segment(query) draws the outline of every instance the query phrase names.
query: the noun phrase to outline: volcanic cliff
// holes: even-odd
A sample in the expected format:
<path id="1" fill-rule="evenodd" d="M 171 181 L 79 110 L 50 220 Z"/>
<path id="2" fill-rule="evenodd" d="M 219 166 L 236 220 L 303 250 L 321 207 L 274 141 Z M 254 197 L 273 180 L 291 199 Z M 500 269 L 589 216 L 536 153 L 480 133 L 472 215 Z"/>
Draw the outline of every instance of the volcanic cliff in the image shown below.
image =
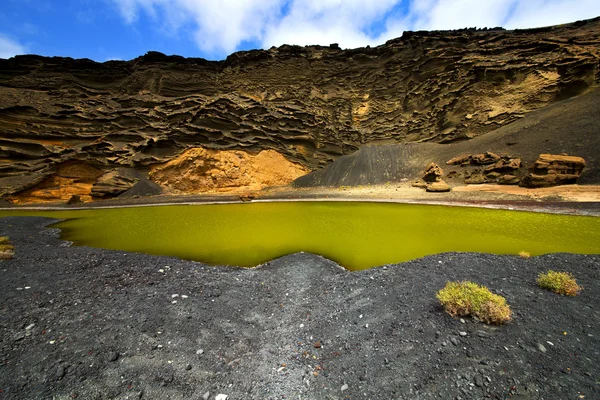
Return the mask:
<path id="1" fill-rule="evenodd" d="M 342 50 L 337 45 L 300 47 L 291 46 L 235 53 L 222 62 L 151 53 L 130 61 L 94 62 L 90 60 L 27 55 L 0 61 L 0 195 L 6 197 L 26 191 L 36 199 L 65 199 L 72 195 L 110 197 L 123 191 L 152 176 L 159 185 L 176 190 L 195 192 L 236 187 L 235 176 L 243 178 L 242 186 L 257 188 L 270 184 L 284 184 L 356 150 L 363 145 L 384 141 L 396 143 L 419 142 L 455 143 L 480 136 L 523 118 L 527 113 L 590 91 L 600 83 L 600 18 L 540 29 L 506 31 L 502 29 L 410 32 L 379 47 Z M 272 171 L 276 178 L 263 178 L 260 161 L 269 160 L 263 167 Z M 224 173 L 222 168 L 232 168 L 234 174 Z"/>

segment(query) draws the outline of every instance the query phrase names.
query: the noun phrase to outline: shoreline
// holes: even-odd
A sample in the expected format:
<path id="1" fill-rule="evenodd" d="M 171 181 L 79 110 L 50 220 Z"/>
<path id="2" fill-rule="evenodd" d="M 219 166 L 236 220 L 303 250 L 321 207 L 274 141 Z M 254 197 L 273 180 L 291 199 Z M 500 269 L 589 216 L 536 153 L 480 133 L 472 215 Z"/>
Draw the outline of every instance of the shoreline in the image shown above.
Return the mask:
<path id="1" fill-rule="evenodd" d="M 514 211 L 534 212 L 555 214 L 572 215 L 600 216 L 600 201 L 554 201 L 502 199 L 483 199 L 479 200 L 465 199 L 439 199 L 370 197 L 347 195 L 337 196 L 333 193 L 328 195 L 314 195 L 310 197 L 286 197 L 282 196 L 266 197 L 259 197 L 249 201 L 243 201 L 237 195 L 207 196 L 200 196 L 196 195 L 176 197 L 171 195 L 165 200 L 163 195 L 141 198 L 148 201 L 117 199 L 119 204 L 114 204 L 113 200 L 109 200 L 73 205 L 52 203 L 46 206 L 41 203 L 30 205 L 17 205 L 9 207 L 0 207 L 0 212 L 5 211 L 71 211 L 97 209 L 105 209 L 183 205 L 209 205 L 232 204 L 270 203 L 293 202 L 350 202 L 383 203 L 461 207 L 468 207 Z"/>

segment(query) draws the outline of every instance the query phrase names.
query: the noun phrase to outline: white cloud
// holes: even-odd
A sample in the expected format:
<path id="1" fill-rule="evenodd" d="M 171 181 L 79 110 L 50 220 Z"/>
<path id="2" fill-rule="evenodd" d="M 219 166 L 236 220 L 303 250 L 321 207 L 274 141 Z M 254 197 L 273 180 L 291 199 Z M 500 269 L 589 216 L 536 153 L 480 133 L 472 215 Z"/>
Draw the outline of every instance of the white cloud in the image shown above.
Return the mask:
<path id="1" fill-rule="evenodd" d="M 554 25 L 592 18 L 600 15 L 600 1 L 596 0 L 529 0 L 517 2 L 513 15 L 504 23 L 505 27 L 510 29 L 519 28 L 530 28 Z"/>
<path id="2" fill-rule="evenodd" d="M 156 28 L 170 35 L 180 35 L 191 30 L 191 38 L 203 53 L 223 56 L 237 50 L 244 41 L 259 43 L 264 49 L 274 45 L 291 44 L 303 45 L 339 43 L 341 47 L 348 48 L 379 44 L 401 35 L 404 30 L 431 30 L 454 29 L 469 27 L 485 27 L 528 28 L 570 22 L 600 15 L 600 0 L 480 0 L 243 0 L 111 0 L 116 3 L 124 20 L 132 25 L 137 22 L 140 13 L 145 13 L 156 24 Z M 373 24 L 382 25 L 378 30 L 372 31 Z M 398 16 L 399 7 L 407 11 Z"/>
<path id="3" fill-rule="evenodd" d="M 439 0 L 437 1 L 425 0 L 414 1 L 415 6 L 411 11 L 410 17 L 413 19 L 413 26 L 410 28 L 418 30 L 425 29 L 429 30 L 433 29 L 438 30 L 456 29 L 468 27 L 494 27 L 502 25 L 510 11 L 514 0 Z"/>
<path id="4" fill-rule="evenodd" d="M 192 26 L 194 40 L 202 51 L 210 53 L 231 53 L 244 41 L 254 40 L 260 42 L 264 34 L 266 27 L 271 26 L 279 16 L 279 12 L 285 0 L 222 0 L 218 1 L 210 0 L 112 0 L 116 2 L 124 19 L 129 23 L 135 23 L 140 12 L 144 12 L 152 18 L 165 32 L 177 32 L 182 27 L 188 25 Z"/>
<path id="5" fill-rule="evenodd" d="M 327 45 L 335 42 L 346 48 L 353 47 L 359 47 L 374 43 L 377 39 L 368 34 L 369 29 L 374 22 L 384 19 L 386 15 L 398 2 L 397 0 L 372 0 L 368 2 L 361 0 L 296 0 L 291 4 L 288 14 L 275 24 L 266 29 L 262 42 L 265 47 L 286 44 L 309 45 L 316 44 Z"/>
<path id="6" fill-rule="evenodd" d="M 26 47 L 18 42 L 4 35 L 0 34 L 0 58 L 6 59 L 12 57 L 16 55 L 25 54 L 26 52 Z"/>

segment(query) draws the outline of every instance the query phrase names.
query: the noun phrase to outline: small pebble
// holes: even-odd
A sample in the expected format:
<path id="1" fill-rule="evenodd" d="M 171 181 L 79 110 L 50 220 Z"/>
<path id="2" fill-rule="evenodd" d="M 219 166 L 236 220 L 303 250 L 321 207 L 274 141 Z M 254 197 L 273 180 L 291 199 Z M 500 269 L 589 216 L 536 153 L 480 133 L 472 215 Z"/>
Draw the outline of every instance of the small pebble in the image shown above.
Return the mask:
<path id="1" fill-rule="evenodd" d="M 210 392 L 208 390 L 207 392 L 203 394 L 202 398 L 204 399 L 202 400 L 208 400 L 210 396 Z"/>
<path id="2" fill-rule="evenodd" d="M 65 370 L 64 366 L 59 366 L 57 370 L 56 375 L 57 380 L 60 380 L 65 376 L 66 372 L 66 368 Z"/>
<path id="3" fill-rule="evenodd" d="M 467 323 L 466 322 L 463 318 L 460 318 L 460 322 L 463 324 Z"/>
<path id="4" fill-rule="evenodd" d="M 35 328 L 35 324 L 33 323 L 29 325 L 24 329 L 27 331 L 31 330 L 34 326 Z"/>
<path id="5" fill-rule="evenodd" d="M 222 394 L 218 394 L 215 398 L 215 400 L 226 400 L 228 397 L 228 395 Z"/>
<path id="6" fill-rule="evenodd" d="M 344 384 L 343 386 L 342 384 L 341 390 L 342 392 L 348 390 L 348 384 Z"/>
<path id="7" fill-rule="evenodd" d="M 186 295 L 181 295 L 182 300 L 183 299 L 187 299 L 189 297 Z"/>
<path id="8" fill-rule="evenodd" d="M 192 369 L 192 365 L 191 364 L 187 364 L 185 368 L 187 371 L 188 369 L 188 371 Z"/>
<path id="9" fill-rule="evenodd" d="M 108 361 L 111 362 L 117 361 L 118 357 L 119 359 L 119 354 L 116 352 L 112 352 L 109 354 Z"/>
<path id="10" fill-rule="evenodd" d="M 196 354 L 200 356 L 201 355 L 205 352 L 204 351 L 203 349 L 200 349 L 196 351 Z"/>
<path id="11" fill-rule="evenodd" d="M 467 332 L 462 331 L 458 333 L 460 334 L 458 335 L 465 337 L 463 336 L 467 336 Z"/>
<path id="12" fill-rule="evenodd" d="M 458 339 L 454 337 L 453 336 L 450 340 L 450 341 L 453 345 L 458 346 L 459 342 L 458 344 Z"/>
<path id="13" fill-rule="evenodd" d="M 544 345 L 540 344 L 538 344 L 537 347 L 540 352 L 545 353 L 547 350 Z"/>
<path id="14" fill-rule="evenodd" d="M 172 294 L 171 296 L 172 298 L 176 298 L 179 297 L 179 294 Z"/>

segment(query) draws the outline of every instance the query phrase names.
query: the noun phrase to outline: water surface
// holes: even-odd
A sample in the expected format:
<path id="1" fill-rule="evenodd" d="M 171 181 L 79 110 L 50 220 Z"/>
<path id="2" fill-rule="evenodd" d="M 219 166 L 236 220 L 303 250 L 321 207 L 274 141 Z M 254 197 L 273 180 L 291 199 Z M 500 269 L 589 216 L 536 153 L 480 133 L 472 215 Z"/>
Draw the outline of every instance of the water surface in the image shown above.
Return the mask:
<path id="1" fill-rule="evenodd" d="M 62 229 L 61 237 L 78 245 L 173 256 L 213 264 L 254 266 L 284 255 L 302 251 L 320 254 L 354 270 L 409 260 L 431 254 L 452 251 L 483 252 L 499 254 L 515 254 L 524 250 L 534 255 L 557 252 L 600 253 L 600 217 L 576 216 L 475 208 L 364 202 L 281 202 L 207 205 L 180 205 L 60 211 L 0 211 L 0 217 L 11 215 L 32 215 L 67 219 L 53 226 Z"/>

